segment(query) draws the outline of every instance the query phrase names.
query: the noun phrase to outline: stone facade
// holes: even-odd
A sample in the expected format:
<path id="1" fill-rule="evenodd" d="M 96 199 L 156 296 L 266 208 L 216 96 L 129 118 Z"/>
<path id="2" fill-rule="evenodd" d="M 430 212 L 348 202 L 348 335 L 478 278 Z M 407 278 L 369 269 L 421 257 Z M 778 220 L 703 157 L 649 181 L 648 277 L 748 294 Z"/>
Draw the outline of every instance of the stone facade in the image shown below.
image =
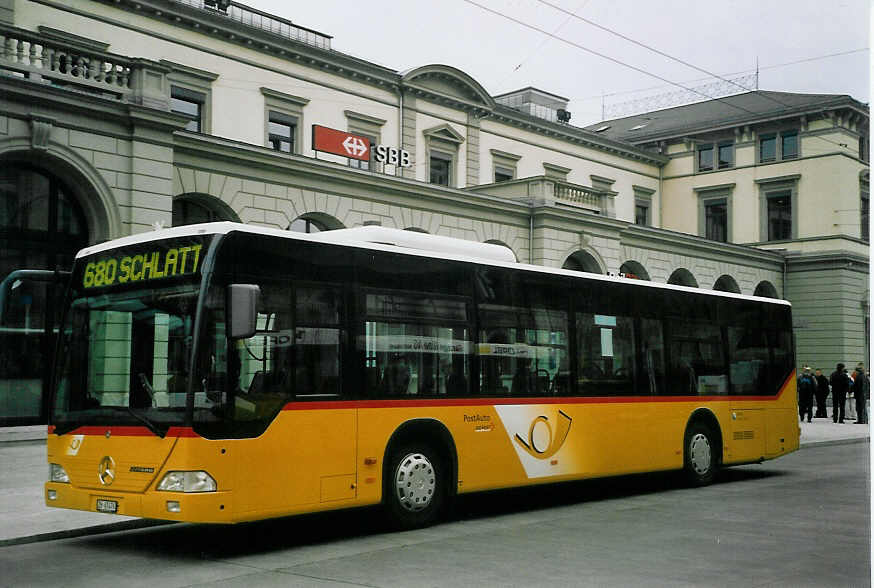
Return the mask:
<path id="1" fill-rule="evenodd" d="M 675 171 L 691 159 L 688 146 L 657 149 L 613 139 L 496 102 L 474 79 L 447 65 L 429 65 L 400 73 L 328 50 L 318 36 L 306 43 L 221 20 L 213 11 L 168 1 L 161 11 L 127 0 L 115 2 L 87 1 L 68 9 L 46 2 L 18 12 L 14 3 L 0 3 L 0 31 L 7 52 L 0 54 L 0 69 L 15 74 L 0 77 L 0 165 L 23 176 L 51 178 L 81 211 L 88 244 L 197 220 L 224 219 L 287 230 L 302 219 L 322 230 L 373 224 L 508 246 L 519 261 L 560 268 L 584 258 L 593 272 L 618 274 L 629 270 L 660 283 L 682 274 L 704 289 L 733 283 L 740 294 L 771 291 L 795 302 L 800 360 L 862 359 L 866 343 L 861 302 L 867 297 L 867 243 L 857 238 L 852 253 L 794 252 L 758 244 L 721 243 L 703 238 L 683 207 L 698 201 L 695 190 L 704 180 Z M 411 167 L 384 164 L 352 165 L 346 158 L 312 151 L 310 125 L 347 129 L 349 112 L 378 130 L 381 143 L 409 151 Z M 456 146 L 454 180 L 447 186 L 429 183 L 429 142 Z M 269 125 L 271 109 L 285 96 L 294 103 L 281 120 L 295 123 L 294 147 L 285 152 L 271 147 Z M 14 377 L 0 373 L 0 422 L 37 422 L 45 418 L 38 405 L 26 408 L 7 402 Z M 203 120 L 192 130 L 192 115 L 173 106 L 172 96 L 193 96 Z M 514 180 L 495 183 L 493 154 L 516 167 Z M 8 219 L 7 241 L 18 252 L 30 246 L 25 232 Z M 643 193 L 652 209 L 650 226 L 635 226 L 635 205 Z M 23 253 L 0 268 L 2 275 L 28 261 Z M 194 72 L 197 81 L 182 94 L 172 93 Z M 736 189 L 737 212 L 746 211 L 739 195 L 756 190 Z M 739 179 L 713 178 L 705 182 L 738 183 Z M 828 313 L 815 308 L 821 300 L 829 300 Z M 815 173 L 798 160 L 799 174 Z M 825 289 L 810 274 L 834 284 Z"/>

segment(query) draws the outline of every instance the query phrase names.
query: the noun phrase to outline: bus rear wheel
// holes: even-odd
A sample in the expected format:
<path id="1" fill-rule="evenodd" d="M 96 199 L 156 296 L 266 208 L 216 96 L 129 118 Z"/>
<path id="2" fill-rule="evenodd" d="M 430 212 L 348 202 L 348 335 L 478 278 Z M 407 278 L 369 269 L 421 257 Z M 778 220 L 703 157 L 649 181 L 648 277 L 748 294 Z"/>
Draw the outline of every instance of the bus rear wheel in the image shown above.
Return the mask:
<path id="1" fill-rule="evenodd" d="M 684 443 L 684 469 L 688 482 L 695 487 L 710 484 L 715 478 L 719 462 L 718 455 L 719 448 L 714 443 L 716 436 L 708 425 L 699 422 L 691 425 L 686 431 Z"/>
<path id="2" fill-rule="evenodd" d="M 423 444 L 408 444 L 400 447 L 392 452 L 386 472 L 384 487 L 385 502 L 391 522 L 397 527 L 403 529 L 419 528 L 433 523 L 439 515 L 445 498 L 446 478 L 444 466 L 439 454 L 430 446 Z"/>

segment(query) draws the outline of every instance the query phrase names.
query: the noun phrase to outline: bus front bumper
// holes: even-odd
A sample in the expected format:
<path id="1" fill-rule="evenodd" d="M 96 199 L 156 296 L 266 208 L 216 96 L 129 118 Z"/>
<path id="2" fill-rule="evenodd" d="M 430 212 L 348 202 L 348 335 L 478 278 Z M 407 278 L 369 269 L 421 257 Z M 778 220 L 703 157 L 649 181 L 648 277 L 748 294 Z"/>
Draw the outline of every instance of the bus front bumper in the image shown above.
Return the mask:
<path id="1" fill-rule="evenodd" d="M 232 523 L 231 492 L 214 492 L 192 493 L 150 491 L 143 493 L 137 493 L 102 491 L 74 487 L 66 483 L 46 482 L 44 498 L 47 506 L 52 507 L 126 516 L 186 522 L 219 523 Z"/>

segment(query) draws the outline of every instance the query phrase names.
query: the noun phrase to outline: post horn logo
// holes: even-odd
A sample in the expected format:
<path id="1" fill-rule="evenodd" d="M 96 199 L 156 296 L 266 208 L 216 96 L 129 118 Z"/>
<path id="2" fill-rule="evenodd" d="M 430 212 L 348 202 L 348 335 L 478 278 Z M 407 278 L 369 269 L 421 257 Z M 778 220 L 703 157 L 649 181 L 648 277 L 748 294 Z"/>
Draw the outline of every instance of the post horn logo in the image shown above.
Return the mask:
<path id="1" fill-rule="evenodd" d="M 98 476 L 102 485 L 107 486 L 111 485 L 115 478 L 115 463 L 112 457 L 108 456 L 104 456 L 100 462 L 98 468 Z"/>
<path id="2" fill-rule="evenodd" d="M 548 417 L 542 415 L 535 418 L 530 425 L 527 442 L 517 433 L 515 437 L 516 442 L 532 456 L 538 459 L 548 459 L 558 452 L 566 439 L 572 423 L 572 418 L 559 409 L 556 428 L 554 432 Z M 541 428 L 545 426 L 547 435 L 544 443 L 543 435 L 538 433 L 536 429 Z"/>

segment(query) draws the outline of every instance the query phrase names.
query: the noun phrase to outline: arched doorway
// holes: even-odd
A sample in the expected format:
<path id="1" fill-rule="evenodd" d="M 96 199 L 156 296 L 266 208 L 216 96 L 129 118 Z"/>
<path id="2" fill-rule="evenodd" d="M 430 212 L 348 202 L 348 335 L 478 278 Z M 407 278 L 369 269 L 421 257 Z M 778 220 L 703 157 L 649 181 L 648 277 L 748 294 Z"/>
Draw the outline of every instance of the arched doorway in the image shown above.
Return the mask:
<path id="1" fill-rule="evenodd" d="M 626 277 L 650 281 L 650 276 L 644 267 L 639 263 L 630 259 L 621 265 L 619 271 Z"/>
<path id="2" fill-rule="evenodd" d="M 779 298 L 778 294 L 775 287 L 768 281 L 762 280 L 756 287 L 754 291 L 754 295 L 757 296 L 771 298 Z"/>
<path id="3" fill-rule="evenodd" d="M 692 287 L 698 287 L 697 281 L 689 270 L 682 268 L 677 268 L 671 275 L 668 280 L 668 284 Z"/>
<path id="4" fill-rule="evenodd" d="M 736 293 L 740 294 L 741 290 L 734 278 L 726 274 L 719 277 L 714 284 L 713 290 Z"/>
<path id="5" fill-rule="evenodd" d="M 40 166 L 22 162 L 4 161 L 0 171 L 0 280 L 15 269 L 69 269 L 78 250 L 88 245 L 89 226 L 78 197 L 65 180 Z M 61 289 L 48 283 L 21 282 L 11 290 L 0 338 L 0 426 L 45 423 L 48 383 L 46 366 L 51 365 L 54 348 L 54 326 L 57 320 Z"/>
<path id="6" fill-rule="evenodd" d="M 577 271 L 580 271 L 592 273 L 603 274 L 604 272 L 600 264 L 593 255 L 585 251 L 580 250 L 575 252 L 566 259 L 561 268 Z"/>

